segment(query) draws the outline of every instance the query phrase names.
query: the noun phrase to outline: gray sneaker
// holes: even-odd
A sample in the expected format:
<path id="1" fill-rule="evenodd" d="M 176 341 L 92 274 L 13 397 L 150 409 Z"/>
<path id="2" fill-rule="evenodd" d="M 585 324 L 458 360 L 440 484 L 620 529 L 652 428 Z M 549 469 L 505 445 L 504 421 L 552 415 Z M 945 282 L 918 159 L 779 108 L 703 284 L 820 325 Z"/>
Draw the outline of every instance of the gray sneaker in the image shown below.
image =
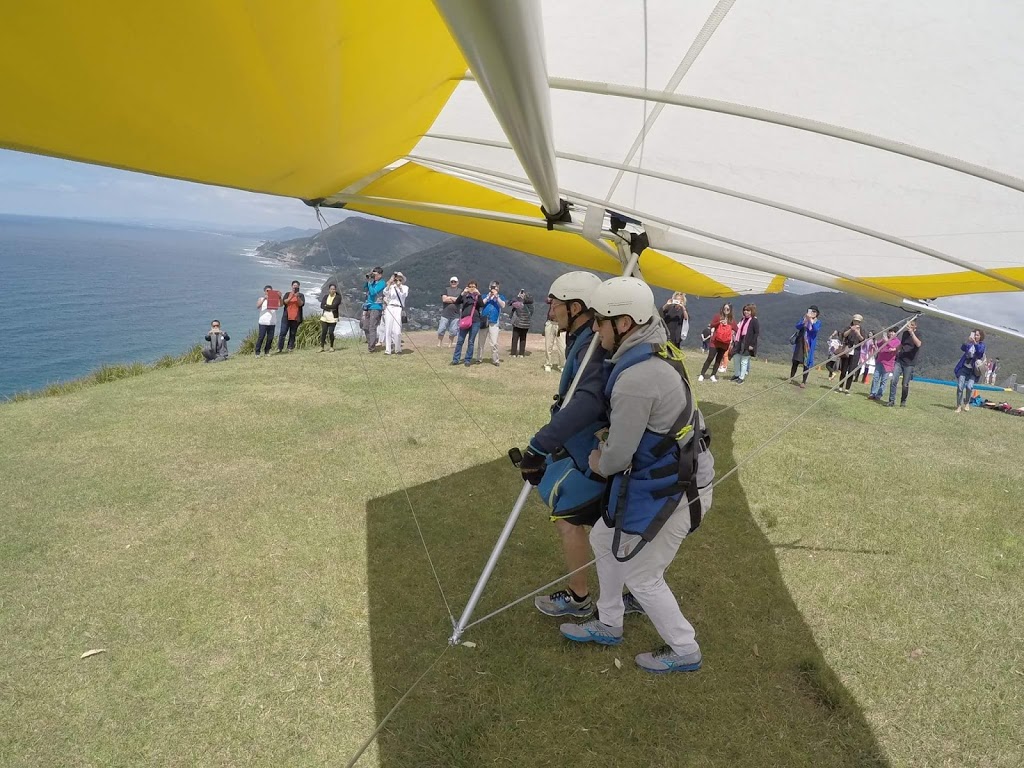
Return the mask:
<path id="1" fill-rule="evenodd" d="M 628 592 L 623 595 L 624 613 L 627 615 L 631 614 L 646 615 L 646 612 L 635 596 Z"/>
<path id="2" fill-rule="evenodd" d="M 549 595 L 535 597 L 535 607 L 543 614 L 554 617 L 569 616 L 584 618 L 590 617 L 594 612 L 593 602 L 589 595 L 581 601 L 577 601 L 567 590 L 561 590 Z"/>
<path id="3" fill-rule="evenodd" d="M 567 623 L 560 625 L 560 630 L 564 637 L 573 641 L 584 643 L 593 642 L 603 645 L 618 645 L 622 643 L 623 637 L 623 627 L 612 627 L 604 624 L 598 620 L 594 619 L 580 624 Z"/>
<path id="4" fill-rule="evenodd" d="M 690 672 L 700 670 L 702 663 L 702 656 L 699 648 L 694 652 L 683 655 L 677 654 L 667 645 L 653 652 L 639 654 L 635 658 L 635 662 L 640 668 L 653 673 L 680 672 Z"/>

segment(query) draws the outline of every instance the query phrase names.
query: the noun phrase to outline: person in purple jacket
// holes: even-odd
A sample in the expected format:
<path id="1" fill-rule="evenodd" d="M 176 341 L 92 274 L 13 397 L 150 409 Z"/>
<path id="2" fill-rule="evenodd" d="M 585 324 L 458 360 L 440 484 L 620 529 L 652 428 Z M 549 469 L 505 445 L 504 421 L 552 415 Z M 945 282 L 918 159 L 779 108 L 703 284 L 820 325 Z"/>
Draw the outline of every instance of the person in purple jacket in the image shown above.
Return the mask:
<path id="1" fill-rule="evenodd" d="M 790 378 L 795 377 L 799 366 L 803 364 L 803 373 L 802 382 L 798 385 L 805 389 L 808 378 L 809 369 L 814 367 L 814 355 L 817 336 L 821 326 L 818 307 L 812 304 L 803 318 L 795 325 L 796 331 L 791 338 L 794 345 Z"/>
<path id="2" fill-rule="evenodd" d="M 985 354 L 984 331 L 975 328 L 969 335 L 966 342 L 960 347 L 963 353 L 954 371 L 957 382 L 957 406 L 955 410 L 958 414 L 970 410 L 970 401 L 973 389 L 976 383 L 978 363 L 984 359 Z"/>

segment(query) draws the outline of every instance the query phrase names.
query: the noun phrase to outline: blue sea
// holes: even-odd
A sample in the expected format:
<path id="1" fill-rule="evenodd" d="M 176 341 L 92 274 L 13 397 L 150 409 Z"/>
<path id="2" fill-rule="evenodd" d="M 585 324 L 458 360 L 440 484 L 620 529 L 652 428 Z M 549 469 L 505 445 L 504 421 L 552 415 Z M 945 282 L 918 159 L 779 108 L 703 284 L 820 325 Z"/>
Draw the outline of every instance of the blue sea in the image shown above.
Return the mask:
<path id="1" fill-rule="evenodd" d="M 255 258 L 257 239 L 199 231 L 175 230 L 71 220 L 0 215 L 0 330 L 0 398 L 82 376 L 106 363 L 151 362 L 167 354 L 179 354 L 203 339 L 212 318 L 218 318 L 233 340 L 229 345 L 232 352 L 257 323 L 256 302 L 266 283 L 285 290 L 292 279 L 299 279 L 310 303 L 318 293 L 325 274 L 293 269 L 281 263 Z"/>

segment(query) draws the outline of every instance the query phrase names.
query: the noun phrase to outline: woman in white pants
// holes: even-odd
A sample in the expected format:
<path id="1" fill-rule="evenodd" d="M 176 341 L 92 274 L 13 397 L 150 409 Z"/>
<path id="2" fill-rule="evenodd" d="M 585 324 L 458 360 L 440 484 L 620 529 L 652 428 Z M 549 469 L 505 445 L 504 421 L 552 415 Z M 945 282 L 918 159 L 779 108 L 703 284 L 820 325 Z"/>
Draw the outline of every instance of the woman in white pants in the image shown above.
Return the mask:
<path id="1" fill-rule="evenodd" d="M 401 272 L 396 272 L 389 279 L 384 291 L 385 354 L 401 354 L 402 315 L 408 294 L 408 286 L 404 285 L 405 278 Z"/>

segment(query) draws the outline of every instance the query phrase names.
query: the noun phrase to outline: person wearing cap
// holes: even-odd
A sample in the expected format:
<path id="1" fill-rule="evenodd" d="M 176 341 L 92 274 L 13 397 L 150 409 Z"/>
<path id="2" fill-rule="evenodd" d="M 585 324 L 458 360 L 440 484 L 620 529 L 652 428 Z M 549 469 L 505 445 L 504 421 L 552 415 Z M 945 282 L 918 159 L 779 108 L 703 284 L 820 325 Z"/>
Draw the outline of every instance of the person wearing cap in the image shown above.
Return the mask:
<path id="1" fill-rule="evenodd" d="M 566 347 L 565 337 L 561 332 L 558 324 L 551 316 L 551 300 L 550 295 L 546 300 L 548 306 L 548 316 L 546 320 L 544 329 L 545 343 L 545 361 L 544 368 L 545 372 L 551 372 L 553 367 L 561 370 L 565 361 Z"/>
<path id="2" fill-rule="evenodd" d="M 405 276 L 400 272 L 395 272 L 389 279 L 383 294 L 383 298 L 385 306 L 384 316 L 385 326 L 385 355 L 401 354 L 402 337 L 402 318 L 406 306 L 409 288 L 405 283 Z"/>
<path id="3" fill-rule="evenodd" d="M 836 391 L 849 396 L 851 387 L 855 378 L 860 359 L 861 345 L 864 341 L 864 337 L 861 327 L 863 316 L 859 313 L 852 316 L 850 324 L 841 334 L 840 361 L 840 382 Z"/>
<path id="4" fill-rule="evenodd" d="M 374 352 L 377 345 L 378 335 L 378 327 L 381 323 L 383 311 L 383 293 L 387 283 L 382 279 L 383 267 L 375 267 L 366 276 L 366 281 L 363 287 L 366 295 L 366 299 L 363 305 L 363 329 L 366 334 L 369 353 Z"/>
<path id="5" fill-rule="evenodd" d="M 591 558 L 586 528 L 599 520 L 606 484 L 603 478 L 594 478 L 587 465 L 590 452 L 597 444 L 596 432 L 607 424 L 604 388 L 606 382 L 605 351 L 597 344 L 584 367 L 584 360 L 594 338 L 593 313 L 590 308 L 590 295 L 602 281 L 595 274 L 576 270 L 560 276 L 551 285 L 548 297 L 550 321 L 567 334 L 569 348 L 549 422 L 531 438 L 519 465 L 524 480 L 538 487 L 542 499 L 551 510 L 550 518 L 558 532 L 566 565 L 570 572 L 583 568 Z M 535 598 L 535 607 L 544 615 L 586 617 L 593 613 L 593 603 L 589 591 L 587 570 L 580 570 L 569 577 L 567 588 Z M 579 380 L 572 397 L 562 408 L 568 390 L 580 371 Z"/>
<path id="6" fill-rule="evenodd" d="M 449 338 L 448 347 L 451 348 L 458 334 L 459 309 L 456 305 L 456 301 L 460 295 L 459 280 L 457 276 L 452 276 L 449 280 L 449 285 L 441 296 L 442 309 L 439 320 L 438 329 L 438 347 L 441 348 L 446 332 Z"/>
<path id="7" fill-rule="evenodd" d="M 499 292 L 501 284 L 497 281 L 491 281 L 488 293 L 484 298 L 484 305 L 481 311 L 482 326 L 486 322 L 487 334 L 487 345 L 491 353 L 493 366 L 500 366 L 499 345 L 499 318 L 506 304 L 505 297 Z M 483 350 L 483 344 L 481 344 L 480 356 L 482 360 Z"/>
<path id="8" fill-rule="evenodd" d="M 790 380 L 795 378 L 798 368 L 802 363 L 803 369 L 803 376 L 799 386 L 804 389 L 807 383 L 809 370 L 814 367 L 814 359 L 816 340 L 821 327 L 820 314 L 817 305 L 811 305 L 801 320 L 795 326 L 796 330 L 789 341 L 794 345 L 792 357 Z"/>
<path id="9" fill-rule="evenodd" d="M 600 584 L 596 618 L 579 624 L 567 623 L 559 628 L 565 637 L 576 642 L 619 646 L 623 641 L 623 584 L 631 590 L 666 646 L 635 656 L 636 665 L 649 672 L 697 671 L 703 659 L 693 626 L 687 621 L 663 575 L 685 538 L 695 531 L 711 506 L 714 465 L 704 421 L 696 405 L 679 358 L 672 357 L 664 325 L 658 317 L 651 288 L 638 278 L 619 277 L 604 282 L 592 294 L 595 330 L 610 362 L 605 394 L 609 407 L 609 426 L 597 448 L 588 457 L 592 472 L 609 479 L 610 488 L 602 516 L 589 533 Z"/>

